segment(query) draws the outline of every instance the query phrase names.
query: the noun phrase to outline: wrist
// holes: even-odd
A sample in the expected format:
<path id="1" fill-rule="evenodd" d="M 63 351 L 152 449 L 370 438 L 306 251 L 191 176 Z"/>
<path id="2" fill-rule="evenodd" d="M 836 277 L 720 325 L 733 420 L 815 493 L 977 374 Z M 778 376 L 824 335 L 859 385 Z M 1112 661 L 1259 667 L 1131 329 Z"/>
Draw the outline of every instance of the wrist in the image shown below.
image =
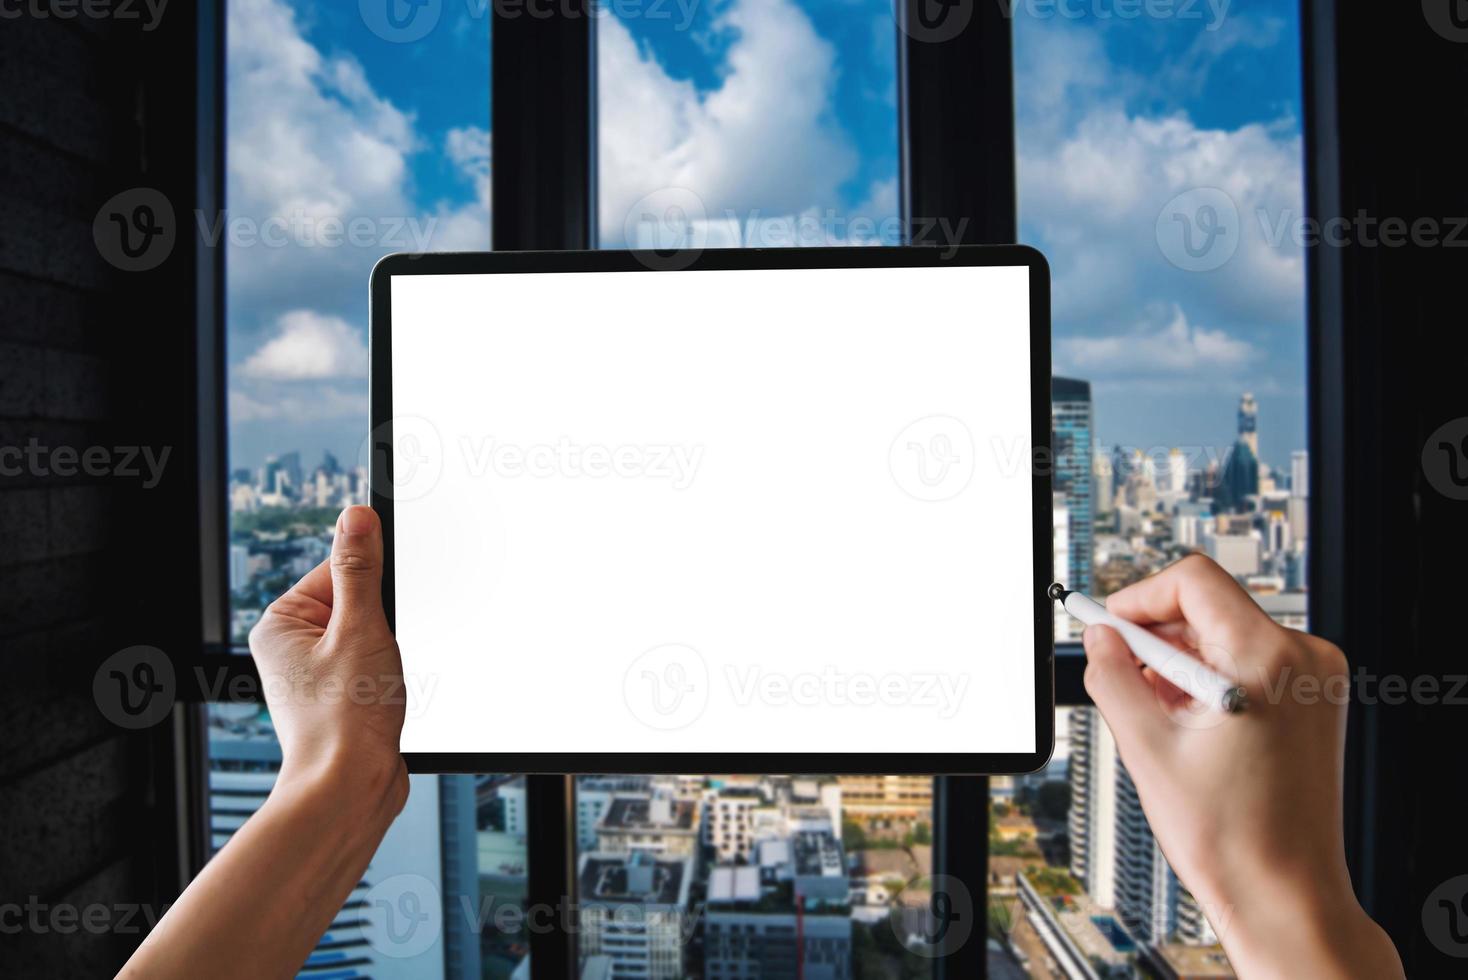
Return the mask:
<path id="1" fill-rule="evenodd" d="M 320 751 L 287 753 L 275 785 L 277 794 L 298 798 L 331 800 L 334 805 L 359 815 L 385 817 L 384 826 L 397 816 L 406 801 L 408 780 L 405 764 L 399 754 L 353 752 L 325 749 Z"/>
<path id="2" fill-rule="evenodd" d="M 1366 976 L 1379 977 L 1401 976 L 1401 964 L 1389 939 L 1357 902 L 1347 882 L 1344 888 L 1332 881 L 1281 887 L 1277 881 L 1226 907 L 1232 915 L 1226 923 L 1215 923 L 1219 938 L 1240 977 L 1316 976 L 1321 978 Z"/>

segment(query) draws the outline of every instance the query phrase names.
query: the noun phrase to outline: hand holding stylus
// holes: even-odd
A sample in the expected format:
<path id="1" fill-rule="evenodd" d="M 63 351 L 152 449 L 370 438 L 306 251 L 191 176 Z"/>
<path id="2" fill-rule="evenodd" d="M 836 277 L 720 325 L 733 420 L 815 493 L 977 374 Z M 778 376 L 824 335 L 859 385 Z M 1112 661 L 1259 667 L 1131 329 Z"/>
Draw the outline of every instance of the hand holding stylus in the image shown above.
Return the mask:
<path id="1" fill-rule="evenodd" d="M 1203 556 L 1193 556 L 1108 597 L 1105 610 L 1169 642 L 1249 690 L 1248 710 L 1235 714 L 1199 710 L 1187 694 L 1141 663 L 1116 630 L 1101 624 L 1085 629 L 1085 686 L 1110 727 L 1152 829 L 1169 862 L 1203 908 L 1240 976 L 1401 977 L 1402 967 L 1392 943 L 1356 902 L 1345 861 L 1342 800 L 1347 678 L 1345 655 L 1330 642 L 1276 625 L 1223 569 Z"/>

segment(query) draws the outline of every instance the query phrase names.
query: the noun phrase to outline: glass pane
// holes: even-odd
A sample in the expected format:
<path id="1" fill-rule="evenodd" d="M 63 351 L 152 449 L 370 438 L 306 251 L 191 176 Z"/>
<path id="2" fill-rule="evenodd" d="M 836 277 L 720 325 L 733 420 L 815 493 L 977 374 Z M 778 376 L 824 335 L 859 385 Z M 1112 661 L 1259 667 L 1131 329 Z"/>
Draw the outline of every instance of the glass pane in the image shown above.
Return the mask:
<path id="1" fill-rule="evenodd" d="M 731 0 L 721 4 L 610 4 L 598 24 L 599 224 L 605 247 L 713 247 L 901 243 L 897 193 L 896 33 L 888 0 L 853 0 L 842 5 L 806 0 Z"/>
<path id="2" fill-rule="evenodd" d="M 406 807 L 390 827 L 364 875 L 305 965 L 303 975 L 341 977 L 506 978 L 527 958 L 524 906 L 526 891 L 525 798 L 522 778 L 499 775 L 414 776 Z M 265 800 L 280 770 L 281 754 L 268 711 L 248 704 L 214 704 L 208 708 L 208 806 L 211 854 L 218 851 Z"/>
<path id="3" fill-rule="evenodd" d="M 403 5 L 341 4 L 315 0 L 230 0 L 227 4 L 227 213 L 199 218 L 201 235 L 214 236 L 226 255 L 233 639 L 242 641 L 266 604 L 328 554 L 335 516 L 345 504 L 366 501 L 363 423 L 367 412 L 366 285 L 373 262 L 391 251 L 489 248 L 489 16 L 483 4 Z M 335 977 L 509 977 L 526 959 L 523 907 L 526 885 L 524 783 L 504 775 L 413 777 L 408 805 L 392 826 L 363 878 L 306 965 L 306 975 Z M 279 770 L 280 752 L 267 712 L 247 705 L 213 705 L 209 711 L 209 802 L 212 848 L 217 850 L 263 801 Z"/>
<path id="4" fill-rule="evenodd" d="M 366 283 L 374 261 L 393 252 L 489 248 L 489 16 L 483 4 L 406 5 L 408 21 L 376 20 L 368 14 L 394 6 L 328 3 L 323 0 L 229 0 L 227 7 L 227 212 L 200 218 L 200 233 L 217 237 L 226 254 L 231 538 L 229 568 L 233 607 L 232 638 L 242 641 L 266 604 L 327 554 L 333 522 L 342 505 L 366 501 L 364 427 L 367 410 Z"/>
<path id="5" fill-rule="evenodd" d="M 1207 918 L 1167 864 L 1149 828 L 1134 787 L 1105 724 L 1093 707 L 1058 708 L 1056 752 L 1043 772 L 1021 777 L 995 777 L 991 782 L 989 826 L 990 854 L 989 928 L 991 975 L 1054 978 L 1095 976 L 1123 978 L 1161 976 L 1230 977 L 1234 975 Z M 996 953 L 1003 966 L 995 973 Z"/>
<path id="6" fill-rule="evenodd" d="M 577 938 L 584 975 L 659 979 L 695 976 L 725 980 L 764 976 L 824 978 L 928 976 L 934 961 L 915 951 L 930 902 L 932 783 L 927 777 L 875 776 L 734 776 L 688 775 L 661 777 L 604 775 L 579 777 L 576 795 L 577 886 L 581 928 Z"/>
<path id="7" fill-rule="evenodd" d="M 887 0 L 832 5 L 808 0 L 732 0 L 654 15 L 653 8 L 614 4 L 598 24 L 599 229 L 604 247 L 715 247 L 901 243 L 897 201 L 896 34 Z M 927 880 L 931 872 L 932 781 L 907 777 L 751 777 L 699 775 L 654 778 L 610 775 L 581 777 L 576 800 L 579 898 L 583 928 L 578 939 L 584 971 L 594 976 L 742 978 L 762 975 L 819 978 L 927 976 L 933 962 L 907 949 L 927 907 Z"/>
<path id="8" fill-rule="evenodd" d="M 1047 17 L 1022 4 L 1015 20 L 1018 172 L 1022 240 L 1040 247 L 1052 264 L 1054 309 L 1055 560 L 1058 579 L 1104 596 L 1195 550 L 1211 555 L 1248 587 L 1271 616 L 1294 627 L 1306 624 L 1307 460 L 1305 445 L 1304 272 L 1297 227 L 1303 213 L 1298 5 L 1271 0 L 1236 9 L 1112 18 L 1093 11 Z M 1056 619 L 1056 639 L 1077 639 L 1077 625 L 1061 612 Z"/>
<path id="9" fill-rule="evenodd" d="M 1301 249 L 1287 230 L 1301 220 L 1303 195 L 1297 5 L 1279 0 L 1194 16 L 1044 16 L 1022 6 L 1015 22 L 1018 166 L 1022 239 L 1041 248 L 1052 263 L 1054 296 L 1055 564 L 1061 580 L 1104 596 L 1193 551 L 1206 552 L 1236 576 L 1272 616 L 1291 627 L 1307 626 L 1304 282 Z M 1043 774 L 991 782 L 989 930 L 1013 972 L 1035 976 L 1232 976 L 1213 931 L 1159 851 L 1109 731 L 1093 708 L 1060 709 L 1055 756 Z M 1077 639 L 1077 627 L 1062 611 L 1056 618 L 1057 639 Z"/>

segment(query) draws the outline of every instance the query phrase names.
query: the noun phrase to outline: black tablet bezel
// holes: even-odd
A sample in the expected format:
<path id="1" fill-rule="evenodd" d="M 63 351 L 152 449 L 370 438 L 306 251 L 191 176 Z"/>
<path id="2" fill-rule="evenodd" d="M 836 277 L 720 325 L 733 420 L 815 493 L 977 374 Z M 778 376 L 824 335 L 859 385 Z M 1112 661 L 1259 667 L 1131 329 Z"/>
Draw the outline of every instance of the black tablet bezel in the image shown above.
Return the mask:
<path id="1" fill-rule="evenodd" d="M 394 276 L 527 273 L 639 272 L 649 275 L 674 275 L 681 270 L 732 270 L 978 266 L 1026 267 L 1029 271 L 1031 377 L 1032 505 L 1034 567 L 1035 689 L 1035 751 L 1031 753 L 906 752 L 708 753 L 535 752 L 404 753 L 410 773 L 510 772 L 521 773 L 792 773 L 946 775 L 1027 773 L 1043 768 L 1054 749 L 1054 669 L 1053 604 L 1045 593 L 1053 578 L 1051 446 L 1050 272 L 1045 258 L 1031 247 L 1007 246 L 727 249 L 671 253 L 622 250 L 397 254 L 385 257 L 374 267 L 370 282 L 370 438 L 369 481 L 372 505 L 382 520 L 385 550 L 383 598 L 389 622 L 395 629 L 393 499 L 378 489 L 392 486 L 391 280 Z"/>

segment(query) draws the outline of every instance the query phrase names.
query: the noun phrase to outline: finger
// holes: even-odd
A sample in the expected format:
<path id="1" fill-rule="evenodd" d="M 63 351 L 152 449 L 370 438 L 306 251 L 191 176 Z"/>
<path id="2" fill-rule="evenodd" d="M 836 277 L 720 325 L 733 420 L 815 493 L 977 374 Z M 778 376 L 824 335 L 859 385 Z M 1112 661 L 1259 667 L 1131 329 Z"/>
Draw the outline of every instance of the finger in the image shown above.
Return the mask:
<path id="1" fill-rule="evenodd" d="M 381 593 L 383 550 L 380 522 L 372 508 L 364 506 L 352 506 L 343 511 L 338 520 L 330 559 L 332 627 L 358 625 L 380 620 L 383 616 Z"/>
<path id="2" fill-rule="evenodd" d="M 1153 689 L 1155 695 L 1166 712 L 1172 712 L 1184 707 L 1192 700 L 1190 696 L 1165 678 L 1150 667 L 1145 667 L 1142 671 L 1143 677 Z"/>
<path id="3" fill-rule="evenodd" d="M 1105 604 L 1109 611 L 1129 621 L 1143 625 L 1184 622 L 1191 628 L 1196 641 L 1234 646 L 1233 640 L 1247 633 L 1250 627 L 1268 618 L 1254 601 L 1224 569 L 1206 557 L 1194 554 L 1187 557 L 1158 573 L 1108 596 Z"/>
<path id="4" fill-rule="evenodd" d="M 270 605 L 271 612 L 304 622 L 324 630 L 329 622 L 332 609 L 332 585 L 330 561 L 325 559 Z"/>
<path id="5" fill-rule="evenodd" d="M 1153 685 L 1138 667 L 1129 649 L 1119 634 L 1109 627 L 1092 625 L 1085 630 L 1082 637 L 1087 660 L 1084 676 L 1085 687 L 1121 745 L 1138 745 L 1153 742 L 1166 730 L 1167 720 Z"/>

